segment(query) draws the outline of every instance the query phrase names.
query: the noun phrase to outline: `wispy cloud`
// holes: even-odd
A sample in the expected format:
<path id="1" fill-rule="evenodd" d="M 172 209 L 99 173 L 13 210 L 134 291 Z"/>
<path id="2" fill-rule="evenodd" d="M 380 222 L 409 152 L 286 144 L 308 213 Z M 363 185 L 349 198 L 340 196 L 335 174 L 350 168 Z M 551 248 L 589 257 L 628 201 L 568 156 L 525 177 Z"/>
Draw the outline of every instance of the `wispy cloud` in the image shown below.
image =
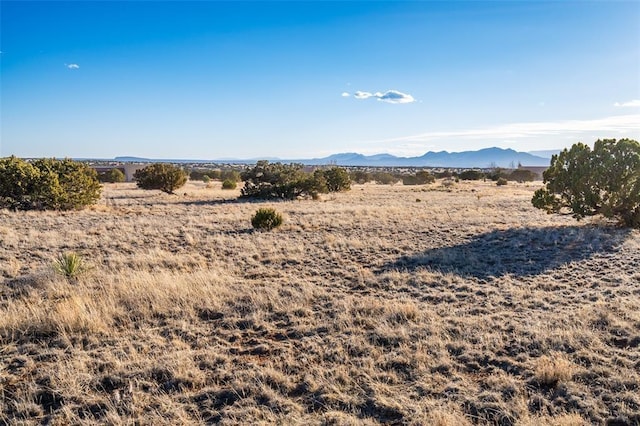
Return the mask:
<path id="1" fill-rule="evenodd" d="M 383 93 L 381 92 L 370 93 L 372 92 L 356 91 L 353 96 L 354 98 L 358 99 L 362 99 L 375 98 L 380 101 L 388 103 L 396 104 L 400 104 L 409 103 L 415 102 L 415 99 L 410 94 L 406 94 L 395 90 L 389 90 Z"/>
<path id="2" fill-rule="evenodd" d="M 69 69 L 78 69 L 80 68 L 78 64 L 74 63 L 70 63 L 72 64 L 65 64 L 65 66 Z"/>
<path id="3" fill-rule="evenodd" d="M 366 99 L 371 97 L 374 96 L 373 94 L 369 92 L 357 91 L 356 91 L 354 95 L 355 98 L 358 99 Z"/>
<path id="4" fill-rule="evenodd" d="M 343 97 L 350 97 L 350 94 L 348 92 L 344 92 L 340 95 Z"/>
<path id="5" fill-rule="evenodd" d="M 567 120 L 511 123 L 480 127 L 427 132 L 418 134 L 380 139 L 367 139 L 350 142 L 357 146 L 356 151 L 365 154 L 375 154 L 383 152 L 404 156 L 422 155 L 429 150 L 446 150 L 452 152 L 471 150 L 492 146 L 515 149 L 521 151 L 529 151 L 533 149 L 559 149 L 570 146 L 576 142 L 592 143 L 599 138 L 615 138 L 628 137 L 638 140 L 640 136 L 640 114 L 630 114 L 583 120 Z"/>
<path id="6" fill-rule="evenodd" d="M 623 103 L 618 102 L 614 103 L 614 106 L 617 107 L 640 107 L 640 100 L 630 100 L 632 101 L 622 102 Z"/>
<path id="7" fill-rule="evenodd" d="M 640 131 L 640 114 L 632 114 L 607 117 L 598 119 L 584 120 L 573 120 L 538 122 L 511 123 L 483 128 L 449 131 L 430 132 L 414 135 L 383 140 L 374 142 L 385 142 L 406 141 L 423 142 L 441 139 L 457 138 L 468 139 L 517 139 L 544 136 L 559 136 L 589 132 L 613 132 Z"/>

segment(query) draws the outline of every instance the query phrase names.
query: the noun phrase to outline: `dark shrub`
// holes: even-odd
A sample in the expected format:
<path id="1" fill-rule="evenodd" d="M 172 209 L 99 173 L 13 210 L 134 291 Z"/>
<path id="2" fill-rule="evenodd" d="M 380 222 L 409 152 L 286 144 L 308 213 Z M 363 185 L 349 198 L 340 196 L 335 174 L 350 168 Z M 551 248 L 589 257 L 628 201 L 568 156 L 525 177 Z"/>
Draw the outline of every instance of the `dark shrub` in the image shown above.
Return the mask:
<path id="1" fill-rule="evenodd" d="M 465 170 L 458 175 L 459 179 L 464 180 L 470 180 L 470 181 L 483 179 L 485 175 L 481 171 L 477 170 Z"/>
<path id="2" fill-rule="evenodd" d="M 324 177 L 322 173 L 309 174 L 304 172 L 302 164 L 293 164 L 271 163 L 265 160 L 259 161 L 253 168 L 249 169 L 242 173 L 241 177 L 245 184 L 241 191 L 241 197 L 246 198 L 271 199 L 291 200 L 299 197 L 314 196 L 321 192 L 326 192 L 326 186 L 324 181 L 319 178 Z"/>
<path id="3" fill-rule="evenodd" d="M 7 158 L 0 159 L 0 208 L 5 208 L 25 210 L 36 209 L 68 210 L 77 209 L 93 204 L 99 199 L 102 188 L 98 179 L 96 171 L 85 164 L 68 159 L 61 160 L 53 159 L 40 159 L 30 163 L 12 156 Z"/>
<path id="4" fill-rule="evenodd" d="M 138 187 L 148 190 L 158 189 L 169 194 L 173 194 L 175 189 L 182 187 L 187 182 L 187 175 L 185 171 L 180 168 L 170 164 L 164 163 L 154 163 L 142 169 L 138 170 L 133 174 Z"/>
<path id="5" fill-rule="evenodd" d="M 600 214 L 608 218 L 616 218 L 626 226 L 640 228 L 640 145 L 637 141 L 629 139 L 607 139 L 595 141 L 593 152 L 587 145 L 580 143 L 574 144 L 569 150 L 565 149 L 559 154 L 552 157 L 550 168 L 543 173 L 545 187 L 536 191 L 532 199 L 532 205 L 551 213 L 558 213 L 569 210 L 577 220 L 585 217 Z"/>
<path id="6" fill-rule="evenodd" d="M 350 190 L 351 184 L 351 179 L 347 171 L 340 167 L 333 167 L 322 171 L 324 178 L 327 190 L 330 192 L 341 192 Z"/>
<path id="7" fill-rule="evenodd" d="M 99 174 L 98 177 L 101 182 L 110 183 L 117 183 L 124 182 L 126 179 L 124 172 L 118 168 L 114 168 L 106 172 Z"/>
<path id="8" fill-rule="evenodd" d="M 404 185 L 422 185 L 432 183 L 435 181 L 435 176 L 431 175 L 428 171 L 419 171 L 414 175 L 408 175 L 402 176 L 402 180 Z"/>
<path id="9" fill-rule="evenodd" d="M 229 179 L 227 179 L 223 181 L 222 185 L 222 189 L 229 190 L 231 190 L 236 189 L 237 185 L 238 184 L 234 181 Z"/>
<path id="10" fill-rule="evenodd" d="M 265 230 L 271 230 L 278 227 L 283 223 L 283 219 L 282 215 L 272 208 L 259 208 L 251 219 L 252 226 L 256 229 Z"/>
<path id="11" fill-rule="evenodd" d="M 536 177 L 535 173 L 529 170 L 523 169 L 516 169 L 509 174 L 507 178 L 508 180 L 520 182 L 529 182 L 534 181 Z"/>

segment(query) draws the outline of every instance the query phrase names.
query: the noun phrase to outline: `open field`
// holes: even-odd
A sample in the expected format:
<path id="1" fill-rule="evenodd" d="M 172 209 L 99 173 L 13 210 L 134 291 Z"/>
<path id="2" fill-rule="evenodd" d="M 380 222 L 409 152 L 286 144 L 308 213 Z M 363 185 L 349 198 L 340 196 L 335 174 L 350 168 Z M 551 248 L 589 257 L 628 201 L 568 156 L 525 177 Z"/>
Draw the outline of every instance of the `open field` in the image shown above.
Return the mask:
<path id="1" fill-rule="evenodd" d="M 530 206 L 535 184 L 497 187 L 491 182 L 458 183 L 449 193 L 438 183 L 419 187 L 366 185 L 316 201 L 269 203 L 236 202 L 237 191 L 224 191 L 194 181 L 172 196 L 126 184 L 106 185 L 100 204 L 81 212 L 0 212 L 0 424 L 323 424 L 541 425 L 640 424 L 640 231 L 620 229 L 609 224 L 548 215 Z M 84 255 L 92 268 L 74 281 L 54 274 L 51 265 L 57 254 L 74 250 Z M 274 232 L 253 232 L 249 217 L 263 204 L 283 212 L 286 224 Z"/>

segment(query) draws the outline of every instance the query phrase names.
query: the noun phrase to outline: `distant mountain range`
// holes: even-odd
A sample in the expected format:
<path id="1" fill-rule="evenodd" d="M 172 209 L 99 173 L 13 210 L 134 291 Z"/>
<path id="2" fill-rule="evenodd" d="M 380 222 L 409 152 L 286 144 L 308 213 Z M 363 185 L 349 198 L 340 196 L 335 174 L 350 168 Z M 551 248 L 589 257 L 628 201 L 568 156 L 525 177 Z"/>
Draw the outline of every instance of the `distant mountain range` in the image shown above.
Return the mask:
<path id="1" fill-rule="evenodd" d="M 559 151 L 538 151 L 539 155 L 507 149 L 493 147 L 474 151 L 454 152 L 450 153 L 446 151 L 434 152 L 428 152 L 421 156 L 415 157 L 399 157 L 388 154 L 380 154 L 367 156 L 356 153 L 340 153 L 321 158 L 305 159 L 288 159 L 266 158 L 272 162 L 293 162 L 308 165 L 322 165 L 333 164 L 341 166 L 390 167 L 427 167 L 460 168 L 479 168 L 500 167 L 507 168 L 516 166 L 520 164 L 524 166 L 548 166 L 550 162 L 550 156 Z M 249 164 L 254 163 L 260 159 L 191 160 L 158 160 L 135 157 L 116 157 L 115 161 L 132 162 L 147 162 L 166 161 L 178 163 L 238 163 Z"/>
<path id="2" fill-rule="evenodd" d="M 494 147 L 473 151 L 456 152 L 450 153 L 445 151 L 437 152 L 428 152 L 418 157 L 398 157 L 388 154 L 381 154 L 369 156 L 353 153 L 336 154 L 323 158 L 299 161 L 310 165 L 331 164 L 350 166 L 377 166 L 400 167 L 442 167 L 465 168 L 486 168 L 495 166 L 500 167 L 513 167 L 519 164 L 527 166 L 549 166 L 549 158 L 534 155 L 509 149 L 503 149 Z"/>

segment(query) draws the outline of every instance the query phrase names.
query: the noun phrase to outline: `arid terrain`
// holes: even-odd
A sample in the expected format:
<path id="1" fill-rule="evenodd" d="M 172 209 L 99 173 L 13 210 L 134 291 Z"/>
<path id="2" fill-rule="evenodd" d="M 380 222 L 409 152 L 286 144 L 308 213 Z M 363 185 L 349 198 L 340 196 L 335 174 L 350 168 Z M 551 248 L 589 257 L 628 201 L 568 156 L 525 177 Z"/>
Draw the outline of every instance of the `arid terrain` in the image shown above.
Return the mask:
<path id="1" fill-rule="evenodd" d="M 0 212 L 0 424 L 288 424 L 541 425 L 640 425 L 640 232 L 595 219 L 577 222 L 569 216 L 548 215 L 531 207 L 530 198 L 541 183 L 497 186 L 492 182 L 460 182 L 447 191 L 440 181 L 426 186 L 355 185 L 350 192 L 322 196 L 322 200 L 267 203 L 236 201 L 240 190 L 222 191 L 219 183 L 190 182 L 175 195 L 137 189 L 134 184 L 107 184 L 99 204 L 79 212 Z M 56 274 L 51 267 L 56 257 L 71 250 L 82 254 L 90 268 L 75 280 Z M 249 218 L 261 206 L 274 207 L 285 216 L 284 226 L 271 232 L 255 232 Z"/>

